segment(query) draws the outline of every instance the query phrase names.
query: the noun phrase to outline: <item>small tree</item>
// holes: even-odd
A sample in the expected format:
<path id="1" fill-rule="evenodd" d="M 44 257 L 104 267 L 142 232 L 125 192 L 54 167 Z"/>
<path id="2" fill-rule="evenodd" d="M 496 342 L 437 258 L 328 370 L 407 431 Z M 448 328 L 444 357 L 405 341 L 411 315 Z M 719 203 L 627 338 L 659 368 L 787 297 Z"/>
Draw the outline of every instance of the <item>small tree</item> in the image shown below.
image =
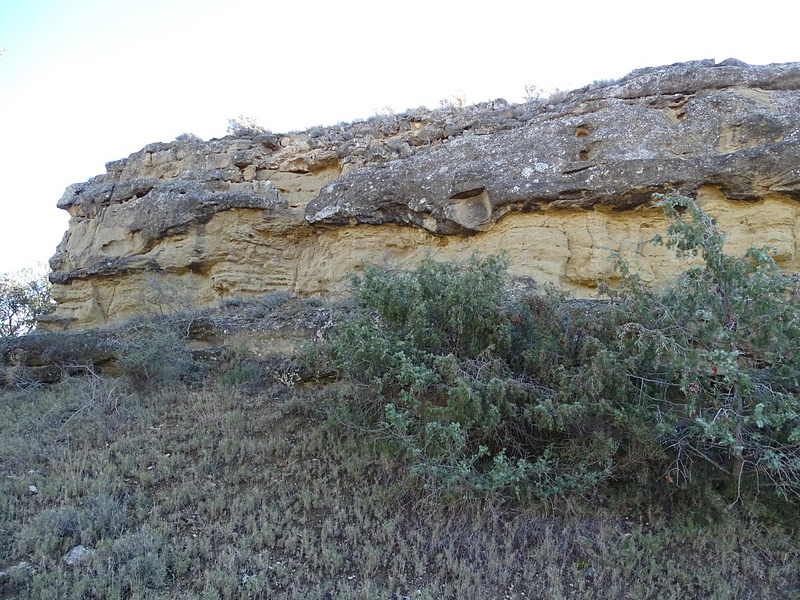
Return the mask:
<path id="1" fill-rule="evenodd" d="M 625 294 L 632 317 L 621 329 L 622 351 L 627 355 L 629 378 L 636 383 L 640 402 L 649 403 L 664 445 L 672 456 L 672 469 L 666 477 L 690 479 L 693 459 L 700 459 L 731 480 L 738 500 L 743 479 L 748 473 L 773 483 L 781 492 L 800 492 L 800 419 L 798 400 L 800 392 L 800 288 L 796 279 L 780 273 L 770 248 L 751 248 L 742 258 L 729 255 L 724 252 L 725 235 L 717 229 L 715 220 L 700 209 L 692 199 L 674 194 L 660 197 L 660 204 L 671 221 L 666 238 L 655 236 L 653 243 L 675 249 L 678 258 L 700 257 L 703 263 L 684 272 L 674 285 L 659 294 L 647 290 L 621 263 L 626 286 Z"/>
<path id="2" fill-rule="evenodd" d="M 38 318 L 53 311 L 56 303 L 52 300 L 50 284 L 45 274 L 36 274 L 30 269 L 14 275 L 6 274 L 0 275 L 0 337 L 7 337 L 24 335 L 31 332 L 35 327 Z"/>

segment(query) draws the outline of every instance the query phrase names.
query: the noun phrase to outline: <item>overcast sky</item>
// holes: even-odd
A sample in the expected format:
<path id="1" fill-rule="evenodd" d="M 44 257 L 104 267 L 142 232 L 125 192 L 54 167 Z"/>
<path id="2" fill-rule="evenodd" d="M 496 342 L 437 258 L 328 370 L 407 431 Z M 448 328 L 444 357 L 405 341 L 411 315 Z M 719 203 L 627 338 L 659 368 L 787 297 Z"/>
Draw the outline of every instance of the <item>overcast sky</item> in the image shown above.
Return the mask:
<path id="1" fill-rule="evenodd" d="M 796 30 L 800 9 L 787 0 L 767 0 L 737 5 L 731 2 L 653 3 L 609 0 L 580 2 L 407 0 L 396 2 L 341 0 L 293 2 L 289 0 L 0 0 L 0 113 L 0 274 L 43 263 L 53 254 L 67 226 L 68 216 L 54 207 L 66 186 L 104 172 L 104 163 L 130 155 L 152 141 L 169 141 L 186 131 L 207 139 L 224 135 L 228 120 L 241 114 L 255 119 L 275 133 L 368 117 L 389 107 L 399 111 L 419 106 L 438 107 L 440 100 L 464 96 L 470 103 L 499 98 L 520 102 L 527 86 L 572 89 L 596 80 L 619 77 L 636 68 L 697 59 L 734 57 L 756 65 L 800 60 Z"/>

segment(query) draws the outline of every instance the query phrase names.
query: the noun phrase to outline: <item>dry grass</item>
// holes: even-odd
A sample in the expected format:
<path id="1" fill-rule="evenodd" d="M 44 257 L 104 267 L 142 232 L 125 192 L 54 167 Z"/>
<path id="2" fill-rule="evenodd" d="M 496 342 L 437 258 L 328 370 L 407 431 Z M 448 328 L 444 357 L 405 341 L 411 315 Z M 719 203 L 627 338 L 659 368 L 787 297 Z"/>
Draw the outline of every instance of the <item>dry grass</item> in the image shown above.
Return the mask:
<path id="1" fill-rule="evenodd" d="M 492 499 L 440 499 L 417 487 L 386 451 L 330 426 L 316 409 L 319 395 L 297 387 L 287 394 L 246 395 L 236 387 L 173 388 L 146 397 L 125 392 L 112 381 L 83 378 L 36 390 L 0 392 L 0 572 L 0 598 L 645 598 L 800 598 L 800 568 L 797 533 L 725 512 L 679 513 L 668 518 L 655 508 L 650 514 L 576 504 L 570 507 L 510 507 Z M 60 559 L 72 547 L 80 543 L 97 551 L 83 566 L 69 567 Z"/>

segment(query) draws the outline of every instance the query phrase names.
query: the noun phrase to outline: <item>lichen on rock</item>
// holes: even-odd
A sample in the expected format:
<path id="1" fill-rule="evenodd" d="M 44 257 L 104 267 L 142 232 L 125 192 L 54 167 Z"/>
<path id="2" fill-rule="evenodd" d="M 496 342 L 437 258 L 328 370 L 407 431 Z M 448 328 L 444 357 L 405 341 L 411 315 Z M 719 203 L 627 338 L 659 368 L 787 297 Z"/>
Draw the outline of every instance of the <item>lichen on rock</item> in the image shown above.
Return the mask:
<path id="1" fill-rule="evenodd" d="M 501 99 L 466 107 L 415 110 L 301 132 L 151 144 L 128 158 L 108 163 L 106 173 L 68 188 L 58 205 L 71 213 L 70 226 L 51 261 L 54 293 L 60 307 L 44 326 L 55 329 L 96 325 L 141 312 L 156 279 L 179 291 L 186 306 L 210 305 L 225 297 L 283 290 L 303 295 L 336 293 L 346 286 L 348 275 L 369 262 L 400 269 L 413 267 L 426 253 L 448 260 L 473 251 L 508 254 L 511 275 L 556 283 L 583 296 L 593 296 L 598 280 L 613 275 L 610 252 L 620 252 L 644 280 L 657 285 L 681 269 L 664 249 L 639 247 L 666 223 L 651 201 L 653 193 L 674 190 L 693 196 L 719 220 L 734 248 L 771 244 L 782 267 L 798 271 L 797 233 L 800 185 L 800 63 L 753 66 L 730 59 L 724 62 L 700 61 L 637 70 L 618 81 L 587 86 L 556 102 L 538 100 L 515 106 Z"/>

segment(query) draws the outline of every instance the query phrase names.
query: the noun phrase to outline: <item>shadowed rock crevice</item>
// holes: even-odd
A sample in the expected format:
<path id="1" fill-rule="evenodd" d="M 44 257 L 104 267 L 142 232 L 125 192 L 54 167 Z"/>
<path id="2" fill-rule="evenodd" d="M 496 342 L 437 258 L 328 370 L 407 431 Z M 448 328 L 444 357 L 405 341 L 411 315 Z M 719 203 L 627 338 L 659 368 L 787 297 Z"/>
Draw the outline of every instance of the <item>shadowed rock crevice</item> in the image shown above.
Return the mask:
<path id="1" fill-rule="evenodd" d="M 470 232 L 480 232 L 488 229 L 492 218 L 492 208 L 488 192 L 484 186 L 460 192 L 450 196 L 449 201 L 445 208 L 444 215 L 448 222 L 452 222 Z"/>

